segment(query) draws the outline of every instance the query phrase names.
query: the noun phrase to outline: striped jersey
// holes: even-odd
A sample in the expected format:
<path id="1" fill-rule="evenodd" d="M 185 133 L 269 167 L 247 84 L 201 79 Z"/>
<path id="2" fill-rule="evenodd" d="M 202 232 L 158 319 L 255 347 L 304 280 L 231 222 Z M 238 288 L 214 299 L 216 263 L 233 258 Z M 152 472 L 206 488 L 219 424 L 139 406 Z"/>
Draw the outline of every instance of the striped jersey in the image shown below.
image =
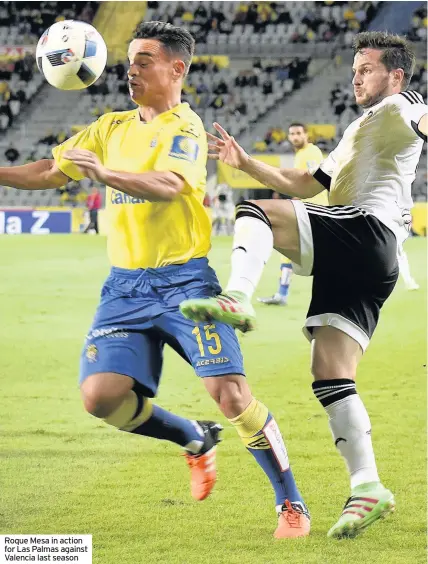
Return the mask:
<path id="1" fill-rule="evenodd" d="M 418 130 L 417 126 L 422 116 L 428 113 L 428 107 L 419 93 L 412 91 L 407 91 L 391 95 L 369 108 L 346 129 L 338 145 L 328 156 L 314 173 L 314 177 L 326 188 L 330 191 L 330 205 L 353 205 L 375 216 L 395 233 L 398 243 L 403 242 L 408 235 L 411 222 L 410 210 L 413 205 L 411 194 L 411 186 L 414 181 L 425 138 Z"/>

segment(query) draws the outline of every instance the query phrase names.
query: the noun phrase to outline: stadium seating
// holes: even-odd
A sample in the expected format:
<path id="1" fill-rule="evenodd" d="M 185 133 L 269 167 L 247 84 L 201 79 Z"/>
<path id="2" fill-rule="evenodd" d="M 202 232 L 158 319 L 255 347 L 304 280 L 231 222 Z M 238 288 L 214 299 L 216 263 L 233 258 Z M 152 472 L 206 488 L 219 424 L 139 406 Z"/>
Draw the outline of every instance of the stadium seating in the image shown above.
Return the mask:
<path id="1" fill-rule="evenodd" d="M 319 135 L 312 138 L 320 148 L 327 152 L 333 149 L 342 135 L 344 130 L 360 113 L 359 107 L 355 104 L 351 81 L 352 75 L 347 65 L 338 68 L 330 67 L 329 71 L 320 73 L 316 80 L 316 95 L 312 83 L 301 90 L 298 97 L 292 97 L 288 103 L 287 99 L 283 104 L 282 114 L 288 116 L 285 124 L 277 120 L 275 114 L 271 116 L 271 121 L 252 135 L 251 139 L 246 139 L 245 149 L 260 153 L 292 153 L 292 148 L 286 138 L 286 125 L 293 121 L 299 121 L 305 123 L 330 124 L 334 127 L 335 135 L 323 135 L 323 127 L 318 128 Z M 427 197 L 427 171 L 426 158 L 422 157 L 415 182 L 412 187 L 412 192 L 416 201 L 425 201 Z M 420 92 L 427 102 L 427 66 L 425 62 L 417 65 L 409 88 Z M 316 106 L 313 102 L 316 97 Z"/>
<path id="2" fill-rule="evenodd" d="M 234 66 L 221 68 L 211 57 L 197 59 L 191 68 L 183 93 L 183 101 L 187 101 L 200 115 L 207 129 L 211 129 L 213 121 L 222 119 L 233 135 L 237 135 L 282 99 L 292 92 L 308 79 L 310 60 L 294 61 L 274 61 L 265 66 L 258 60 L 253 62 L 241 61 Z M 72 109 L 68 119 L 74 119 L 76 123 L 85 123 L 107 111 L 116 110 L 123 110 L 133 107 L 127 92 L 125 65 L 120 64 L 108 69 L 104 81 L 89 89 L 86 96 L 82 96 L 76 108 Z"/>
<path id="3" fill-rule="evenodd" d="M 225 2 L 149 2 L 145 20 L 159 19 L 188 27 L 198 41 L 197 50 L 212 48 L 212 53 L 218 52 L 220 46 L 234 46 L 240 48 L 240 56 L 203 55 L 195 58 L 183 91 L 183 97 L 200 115 L 207 130 L 211 130 L 213 121 L 219 121 L 250 150 L 276 152 L 289 150 L 284 131 L 284 118 L 313 123 L 318 135 L 317 141 L 324 150 L 330 150 L 346 126 L 356 115 L 350 84 L 349 64 L 343 64 L 340 48 L 346 45 L 355 32 L 366 27 L 378 9 L 379 2 Z M 101 80 L 84 92 L 58 92 L 47 86 L 36 112 L 23 122 L 15 120 L 16 127 L 0 144 L 0 161 L 7 162 L 5 151 L 12 147 L 20 150 L 17 163 L 49 157 L 53 146 L 102 114 L 114 110 L 124 110 L 135 107 L 129 98 L 126 80 L 126 63 L 119 63 L 107 68 Z M 62 1 L 60 17 L 55 2 L 44 2 L 35 12 L 28 2 L 10 2 L 0 9 L 0 45 L 5 31 L 16 39 L 18 29 L 22 38 L 34 43 L 41 31 L 56 19 L 74 17 L 76 5 Z M 33 61 L 28 57 L 15 63 L 0 64 L 0 78 L 4 78 L 6 95 L 2 95 L 0 83 L 0 130 L 8 127 L 42 84 L 42 77 L 34 70 Z M 281 59 L 262 56 L 252 60 L 248 54 L 248 45 L 283 45 L 298 44 L 321 42 L 326 44 L 335 42 L 337 55 L 332 61 L 306 57 Z M 95 13 L 98 2 L 79 3 L 77 19 L 91 20 Z M 426 65 L 416 72 L 412 86 L 426 97 Z M 415 11 L 414 29 L 426 26 L 426 11 Z M 25 197 L 15 193 L 13 199 Z M 57 194 L 52 198 L 58 202 Z"/>
<path id="4" fill-rule="evenodd" d="M 0 7 L 0 45 L 25 45 L 30 46 L 36 44 L 40 36 L 44 30 L 56 21 L 60 21 L 66 19 L 75 19 L 91 22 L 99 2 L 70 2 L 66 1 L 62 2 L 13 2 L 3 2 Z"/>
<path id="5" fill-rule="evenodd" d="M 411 30 L 409 31 L 408 36 L 412 41 L 422 41 L 426 42 L 427 38 L 427 28 L 428 24 L 427 13 L 427 9 L 426 4 L 416 9 L 413 15 L 412 24 Z"/>
<path id="6" fill-rule="evenodd" d="M 68 18 L 76 18 L 76 4 L 71 2 L 61 2 L 59 14 L 57 2 L 45 2 L 41 3 L 27 2 L 5 2 L 0 5 L 0 131 L 4 131 L 11 127 L 16 119 L 22 111 L 32 100 L 44 82 L 42 75 L 37 71 L 34 56 L 35 45 L 43 31 L 56 21 Z M 88 21 L 92 19 L 98 3 L 94 2 L 85 2 L 77 12 L 77 19 Z"/>
<path id="7" fill-rule="evenodd" d="M 219 45 L 223 47 L 242 45 L 305 43 L 309 42 L 332 41 L 340 34 L 349 30 L 353 32 L 364 29 L 375 14 L 378 2 L 300 2 L 296 1 L 284 2 L 215 2 L 148 2 L 147 19 L 167 21 L 176 25 L 187 26 L 195 37 L 198 43 L 206 43 L 214 49 Z"/>

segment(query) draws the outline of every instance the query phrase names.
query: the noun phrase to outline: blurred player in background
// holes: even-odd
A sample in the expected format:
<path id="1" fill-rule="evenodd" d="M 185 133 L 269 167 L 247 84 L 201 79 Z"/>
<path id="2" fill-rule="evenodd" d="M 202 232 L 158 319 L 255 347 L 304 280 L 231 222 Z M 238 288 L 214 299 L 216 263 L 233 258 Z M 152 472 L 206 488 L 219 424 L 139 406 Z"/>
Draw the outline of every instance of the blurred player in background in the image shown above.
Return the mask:
<path id="1" fill-rule="evenodd" d="M 89 215 L 90 220 L 88 226 L 85 228 L 84 233 L 88 233 L 92 228 L 96 234 L 99 234 L 98 219 L 98 213 L 101 208 L 102 204 L 102 199 L 101 194 L 96 186 L 93 186 L 91 192 L 87 197 L 86 204 Z"/>
<path id="2" fill-rule="evenodd" d="M 250 301 L 273 247 L 292 259 L 302 275 L 313 276 L 312 297 L 303 332 L 311 342 L 311 368 L 314 379 L 312 390 L 327 414 L 335 445 L 344 459 L 349 472 L 351 492 L 338 519 L 327 535 L 337 539 L 354 537 L 379 519 L 391 513 L 395 507 L 394 495 L 380 482 L 372 444 L 370 417 L 356 389 L 357 368 L 377 325 L 381 308 L 393 290 L 398 278 L 397 249 L 408 236 L 411 222 L 411 188 L 428 130 L 428 108 L 419 92 L 407 90 L 413 74 L 415 57 L 406 39 L 386 32 L 363 32 L 354 37 L 353 85 L 356 102 L 363 110 L 363 114 L 349 125 L 338 145 L 313 173 L 295 169 L 278 169 L 251 158 L 219 124 L 214 124 L 222 139 L 212 136 L 211 155 L 236 168 L 242 170 L 263 184 L 299 200 L 263 200 L 242 202 L 237 208 L 230 278 L 225 293 L 213 299 L 188 300 L 179 307 L 187 318 L 224 321 L 244 330 L 254 328 L 255 314 Z M 301 201 L 325 190 L 329 189 L 331 206 L 327 207 Z M 322 492 L 326 503 L 330 503 L 328 492 Z"/>
<path id="3" fill-rule="evenodd" d="M 268 408 L 253 397 L 245 377 L 241 352 L 233 327 L 222 323 L 194 323 L 181 316 L 179 305 L 184 299 L 214 296 L 222 290 L 206 257 L 210 248 L 211 223 L 203 203 L 206 184 L 207 141 L 202 121 L 181 98 L 182 85 L 193 56 L 194 40 L 188 31 L 162 22 L 144 22 L 139 25 L 129 46 L 129 92 L 138 109 L 109 113 L 53 150 L 54 160 L 43 160 L 23 166 L 0 169 L 0 182 L 4 185 L 33 190 L 60 187 L 71 178 L 78 180 L 86 176 L 107 186 L 107 208 L 109 224 L 108 251 L 112 267 L 101 293 L 101 301 L 88 334 L 81 359 L 80 387 L 84 406 L 88 412 L 123 431 L 173 442 L 184 448 L 192 474 L 192 496 L 200 501 L 208 496 L 216 480 L 215 448 L 221 426 L 211 421 L 190 421 L 152 404 L 161 376 L 164 344 L 168 344 L 192 366 L 210 394 L 267 476 L 275 492 L 276 504 L 282 510 L 275 536 L 279 538 L 306 536 L 310 528 L 309 514 L 295 483 L 280 430 Z"/>
<path id="4" fill-rule="evenodd" d="M 288 131 L 288 139 L 295 151 L 294 168 L 301 170 L 315 171 L 323 160 L 323 156 L 321 151 L 316 145 L 309 143 L 307 127 L 302 123 L 295 122 L 290 125 Z M 258 298 L 259 302 L 269 305 L 287 305 L 287 303 L 293 270 L 292 269 L 292 260 L 283 257 L 280 268 L 281 270 L 278 290 L 273 296 L 265 298 Z M 328 205 L 328 191 L 325 190 L 312 198 L 304 200 L 310 202 L 323 205 Z"/>
<path id="5" fill-rule="evenodd" d="M 212 205 L 212 222 L 213 230 L 215 235 L 220 235 L 224 226 L 226 236 L 227 235 L 232 235 L 233 232 L 235 209 L 231 188 L 226 184 L 219 184 L 216 189 Z"/>

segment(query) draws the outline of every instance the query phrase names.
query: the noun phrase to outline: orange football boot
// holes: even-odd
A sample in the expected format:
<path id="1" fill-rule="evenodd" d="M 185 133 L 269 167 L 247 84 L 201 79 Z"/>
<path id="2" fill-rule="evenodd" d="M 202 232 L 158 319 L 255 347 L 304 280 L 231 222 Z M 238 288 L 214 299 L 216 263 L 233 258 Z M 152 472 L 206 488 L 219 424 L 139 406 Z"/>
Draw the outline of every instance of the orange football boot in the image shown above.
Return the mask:
<path id="1" fill-rule="evenodd" d="M 194 499 L 201 501 L 207 498 L 211 492 L 216 482 L 217 475 L 216 468 L 216 444 L 220 442 L 219 433 L 223 429 L 220 424 L 208 421 L 197 421 L 204 432 L 205 438 L 204 444 L 199 454 L 185 453 L 186 460 L 191 472 L 191 494 Z"/>
<path id="2" fill-rule="evenodd" d="M 278 516 L 278 526 L 274 533 L 274 538 L 278 539 L 303 537 L 309 535 L 310 529 L 310 519 L 309 514 L 303 504 L 295 502 L 292 503 L 286 499 Z"/>

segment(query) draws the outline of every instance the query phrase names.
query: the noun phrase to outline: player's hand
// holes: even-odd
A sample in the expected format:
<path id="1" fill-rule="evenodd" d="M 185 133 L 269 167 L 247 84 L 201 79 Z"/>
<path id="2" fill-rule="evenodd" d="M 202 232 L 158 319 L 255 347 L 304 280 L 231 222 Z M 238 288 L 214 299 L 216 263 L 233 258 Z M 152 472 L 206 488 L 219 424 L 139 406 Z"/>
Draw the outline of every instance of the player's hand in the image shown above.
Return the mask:
<path id="1" fill-rule="evenodd" d="M 105 183 L 107 169 L 100 161 L 97 155 L 90 151 L 82 149 L 70 149 L 63 154 L 65 158 L 72 161 L 86 177 L 99 182 Z"/>
<path id="2" fill-rule="evenodd" d="M 245 165 L 249 158 L 249 156 L 239 144 L 235 141 L 234 137 L 229 135 L 227 131 L 222 128 L 219 124 L 215 122 L 214 127 L 220 135 L 222 137 L 220 138 L 207 132 L 207 136 L 210 142 L 208 145 L 208 158 L 215 160 L 219 160 L 232 167 L 237 169 L 241 169 Z"/>

